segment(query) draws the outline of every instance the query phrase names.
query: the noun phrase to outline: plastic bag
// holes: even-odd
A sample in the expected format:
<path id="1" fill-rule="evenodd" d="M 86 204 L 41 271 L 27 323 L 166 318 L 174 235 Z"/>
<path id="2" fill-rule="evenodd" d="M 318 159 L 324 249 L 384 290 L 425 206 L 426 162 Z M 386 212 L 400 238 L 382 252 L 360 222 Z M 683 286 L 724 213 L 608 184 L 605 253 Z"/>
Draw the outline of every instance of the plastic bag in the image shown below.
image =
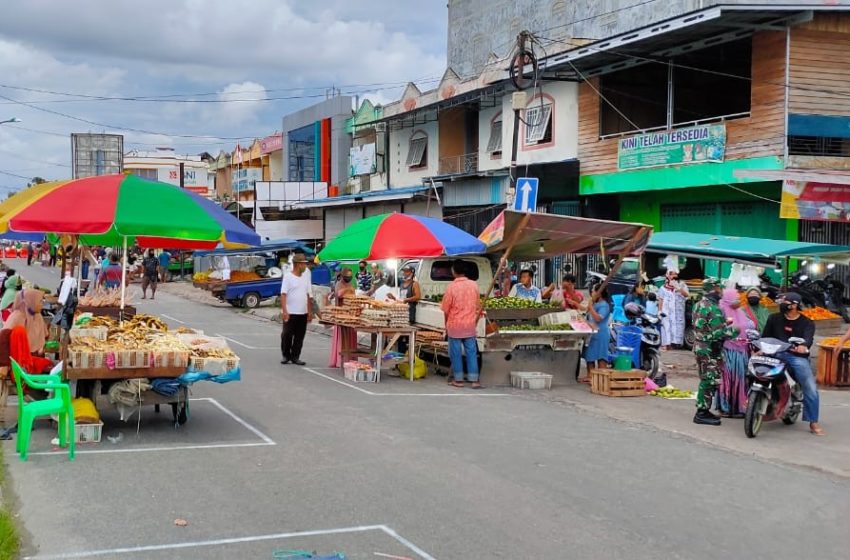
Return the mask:
<path id="1" fill-rule="evenodd" d="M 413 373 L 414 379 L 420 379 L 425 377 L 427 373 L 427 364 L 418 357 L 414 357 L 414 369 Z M 409 361 L 405 361 L 397 366 L 403 378 L 404 377 L 410 380 L 410 371 Z"/>

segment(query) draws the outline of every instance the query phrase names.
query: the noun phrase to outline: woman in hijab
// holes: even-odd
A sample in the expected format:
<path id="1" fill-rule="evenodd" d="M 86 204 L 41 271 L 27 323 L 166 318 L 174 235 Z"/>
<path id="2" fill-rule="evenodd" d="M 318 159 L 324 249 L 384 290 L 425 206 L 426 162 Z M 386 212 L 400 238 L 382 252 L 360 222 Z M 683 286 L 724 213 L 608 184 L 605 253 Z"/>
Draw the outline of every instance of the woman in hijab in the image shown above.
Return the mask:
<path id="1" fill-rule="evenodd" d="M 748 316 L 756 325 L 756 329 L 760 332 L 762 332 L 769 316 L 770 312 L 765 306 L 761 305 L 762 292 L 759 289 L 754 287 L 747 290 L 746 294 L 748 303 L 748 305 L 745 310 Z"/>
<path id="2" fill-rule="evenodd" d="M 48 328 L 41 313 L 43 308 L 44 292 L 34 289 L 26 289 L 19 293 L 13 305 L 14 309 L 5 323 L 3 328 L 12 329 L 22 325 L 26 330 L 31 353 L 36 354 L 43 354 L 45 342 L 48 335 Z"/>
<path id="3" fill-rule="evenodd" d="M 726 317 L 732 320 L 731 325 L 737 329 L 738 335 L 734 338 L 725 341 L 723 345 L 723 361 L 720 386 L 717 395 L 717 408 L 722 417 L 743 418 L 746 412 L 747 396 L 746 375 L 749 357 L 749 346 L 746 336 L 747 330 L 756 328 L 756 322 L 750 318 L 743 308 L 738 291 L 733 288 L 728 288 L 723 291 L 720 307 Z"/>
<path id="4" fill-rule="evenodd" d="M 357 348 L 357 334 L 354 329 L 347 327 L 337 325 L 333 327 L 332 333 L 331 350 L 329 358 L 329 367 L 334 368 L 342 367 L 343 364 L 342 351 L 355 351 Z M 346 268 L 342 270 L 339 280 L 335 284 L 332 296 L 336 306 L 342 306 L 346 297 L 355 296 L 355 288 L 353 282 L 354 275 L 350 269 Z"/>
<path id="5" fill-rule="evenodd" d="M 21 288 L 22 283 L 20 276 L 12 269 L 8 269 L 8 275 L 4 282 L 5 291 L 0 299 L 0 315 L 5 322 L 7 320 L 12 311 L 12 306 Z"/>

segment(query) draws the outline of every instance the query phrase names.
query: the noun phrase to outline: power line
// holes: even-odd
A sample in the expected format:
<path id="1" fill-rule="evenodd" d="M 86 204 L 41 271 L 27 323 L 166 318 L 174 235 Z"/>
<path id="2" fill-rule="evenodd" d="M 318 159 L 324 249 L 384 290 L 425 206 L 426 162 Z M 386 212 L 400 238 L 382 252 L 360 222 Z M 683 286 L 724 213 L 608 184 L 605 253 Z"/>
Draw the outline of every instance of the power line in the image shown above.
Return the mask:
<path id="1" fill-rule="evenodd" d="M 194 104 L 218 104 L 260 102 L 270 102 L 284 100 L 313 99 L 326 97 L 327 93 L 321 93 L 283 96 L 249 98 L 205 99 L 166 99 L 135 97 L 109 97 L 87 96 L 83 98 L 42 100 L 16 100 L 0 102 L 0 105 L 27 103 L 37 105 L 63 103 L 87 103 L 101 101 L 136 102 L 147 103 L 171 103 Z M 368 93 L 373 93 L 386 89 L 397 89 L 403 85 L 394 85 L 377 89 L 337 90 L 340 95 L 362 95 Z M 439 79 L 418 82 L 422 84 L 438 83 Z M 268 90 L 262 92 L 254 91 L 244 93 L 267 93 Z M 223 95 L 233 95 L 229 92 Z"/>
<path id="2" fill-rule="evenodd" d="M 59 91 L 5 84 L 0 84 L 0 88 L 12 89 L 31 92 L 73 97 L 77 97 L 95 100 L 145 101 L 167 100 L 171 98 L 209 96 L 226 94 L 222 91 L 167 94 L 157 95 L 122 96 L 107 96 Z M 377 87 L 383 88 L 400 87 L 404 86 L 411 82 L 420 83 L 439 81 L 442 77 L 436 76 L 428 76 L 402 82 L 380 82 L 365 84 L 353 84 L 318 86 L 312 86 L 264 89 L 264 93 L 274 92 L 322 90 L 321 96 L 325 95 L 324 91 L 331 89 Z M 239 93 L 256 93 L 256 90 L 239 90 L 225 93 L 231 95 Z"/>

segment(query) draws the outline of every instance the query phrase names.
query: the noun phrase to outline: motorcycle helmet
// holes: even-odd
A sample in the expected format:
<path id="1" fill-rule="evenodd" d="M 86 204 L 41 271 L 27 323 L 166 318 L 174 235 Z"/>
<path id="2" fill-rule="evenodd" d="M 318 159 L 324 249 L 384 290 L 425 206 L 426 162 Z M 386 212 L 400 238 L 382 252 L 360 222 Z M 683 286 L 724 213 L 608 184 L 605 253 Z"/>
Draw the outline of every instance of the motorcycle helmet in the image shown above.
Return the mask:
<path id="1" fill-rule="evenodd" d="M 645 310 L 641 305 L 635 302 L 629 302 L 624 307 L 624 311 L 627 318 L 631 320 L 635 319 L 642 316 L 644 314 Z"/>

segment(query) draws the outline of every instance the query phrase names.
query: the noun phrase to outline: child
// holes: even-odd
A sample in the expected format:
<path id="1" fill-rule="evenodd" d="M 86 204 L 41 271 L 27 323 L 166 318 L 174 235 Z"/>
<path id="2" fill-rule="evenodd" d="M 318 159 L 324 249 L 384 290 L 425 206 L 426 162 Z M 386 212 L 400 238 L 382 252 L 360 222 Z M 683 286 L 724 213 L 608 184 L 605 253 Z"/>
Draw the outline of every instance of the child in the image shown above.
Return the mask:
<path id="1" fill-rule="evenodd" d="M 646 295 L 647 299 L 645 308 L 647 315 L 654 317 L 658 317 L 658 307 L 657 294 L 654 292 L 650 292 Z"/>

